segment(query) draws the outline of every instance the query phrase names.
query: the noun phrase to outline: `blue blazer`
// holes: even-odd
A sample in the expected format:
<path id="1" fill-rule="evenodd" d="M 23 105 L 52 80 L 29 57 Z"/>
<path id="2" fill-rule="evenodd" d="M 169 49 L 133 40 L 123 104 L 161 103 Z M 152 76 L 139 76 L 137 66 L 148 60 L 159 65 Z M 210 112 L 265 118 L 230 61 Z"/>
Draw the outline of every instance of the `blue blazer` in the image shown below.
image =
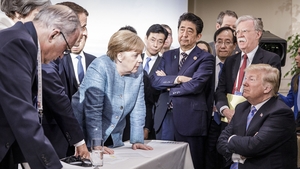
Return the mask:
<path id="1" fill-rule="evenodd" d="M 292 83 L 293 85 L 295 78 L 295 76 L 294 76 L 291 81 L 291 86 L 289 91 L 287 95 L 288 96 L 285 96 L 279 93 L 280 98 L 290 107 L 294 107 L 294 116 L 295 120 L 297 119 L 298 115 L 298 109 L 299 111 L 298 107 L 297 102 L 298 91 L 294 91 Z M 297 78 L 296 80 L 298 80 Z"/>
<path id="2" fill-rule="evenodd" d="M 144 96 L 143 73 L 142 65 L 140 65 L 139 69 L 136 73 L 122 76 L 121 77 L 117 71 L 115 62 L 111 60 L 108 56 L 102 56 L 95 59 L 88 68 L 85 76 L 79 88 L 78 92 L 75 93 L 72 98 L 72 106 L 76 117 L 81 125 L 86 136 L 86 141 L 89 147 L 92 138 L 102 138 L 106 141 L 110 134 L 113 141 L 113 146 L 115 147 L 124 145 L 122 139 L 123 132 L 126 122 L 125 118 L 127 114 L 130 114 L 130 143 L 144 143 L 144 134 L 143 129 L 145 121 L 145 112 L 146 112 Z"/>
<path id="3" fill-rule="evenodd" d="M 37 83 L 36 79 L 37 65 L 38 40 L 36 30 L 31 21 L 24 24 L 18 21 L 15 25 L 7 29 L 2 30 L 0 33 L 1 40 L 0 41 L 0 67 L 1 65 L 0 74 L 0 124 L 0 162 L 9 150 L 9 149 L 13 149 L 14 156 L 19 160 L 22 160 L 22 154 L 32 168 L 43 168 L 54 169 L 63 168 L 56 153 L 50 142 L 44 134 L 43 128 L 39 122 L 37 108 L 33 105 L 36 103 L 32 100 L 36 96 L 37 90 Z"/>
<path id="4" fill-rule="evenodd" d="M 155 122 L 154 127 L 157 131 L 160 127 L 167 111 L 167 102 L 168 104 L 171 100 L 173 104 L 173 119 L 176 130 L 182 135 L 187 136 L 203 136 L 207 135 L 209 120 L 207 119 L 211 118 L 212 106 L 212 98 L 214 87 L 213 80 L 213 76 L 215 69 L 215 58 L 210 54 L 202 50 L 196 46 L 190 53 L 187 59 L 184 63 L 180 71 L 178 69 L 180 52 L 179 48 L 168 51 L 163 54 L 163 57 L 157 70 L 163 70 L 166 74 L 166 76 L 157 76 L 155 72 L 151 77 L 152 86 L 157 89 L 162 91 L 157 104 L 155 115 Z M 192 77 L 192 80 L 188 82 L 180 84 L 173 84 L 178 75 L 182 75 Z M 166 90 L 170 87 L 170 91 Z"/>

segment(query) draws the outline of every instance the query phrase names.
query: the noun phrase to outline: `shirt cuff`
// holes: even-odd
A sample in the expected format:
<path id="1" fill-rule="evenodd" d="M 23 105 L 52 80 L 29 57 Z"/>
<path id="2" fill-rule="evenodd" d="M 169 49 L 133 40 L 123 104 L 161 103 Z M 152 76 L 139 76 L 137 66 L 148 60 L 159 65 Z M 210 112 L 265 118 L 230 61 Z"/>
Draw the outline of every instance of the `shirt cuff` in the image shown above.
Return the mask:
<path id="1" fill-rule="evenodd" d="M 226 105 L 225 105 L 221 107 L 219 112 L 223 117 L 224 115 L 222 111 L 227 108 L 229 109 L 230 108 Z"/>
<path id="2" fill-rule="evenodd" d="M 85 140 L 83 140 L 73 145 L 76 147 L 81 146 L 81 145 L 85 144 Z"/>
<path id="3" fill-rule="evenodd" d="M 178 75 L 174 81 L 174 84 L 180 84 L 180 82 L 178 82 L 178 77 L 179 79 Z"/>

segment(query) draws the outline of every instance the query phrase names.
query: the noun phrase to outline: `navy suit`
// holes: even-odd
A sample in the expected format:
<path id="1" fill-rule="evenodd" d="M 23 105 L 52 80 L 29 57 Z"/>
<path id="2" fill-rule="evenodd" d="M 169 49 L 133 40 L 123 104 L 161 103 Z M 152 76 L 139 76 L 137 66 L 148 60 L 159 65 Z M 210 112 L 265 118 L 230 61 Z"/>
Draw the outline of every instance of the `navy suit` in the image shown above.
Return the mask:
<path id="1" fill-rule="evenodd" d="M 72 146 L 85 138 L 78 122 L 73 113 L 70 100 L 66 94 L 58 72 L 58 66 L 55 62 L 51 62 L 48 64 L 43 64 L 42 67 L 43 91 L 43 98 L 44 114 L 42 123 L 44 130 L 45 134 L 48 138 L 52 144 L 58 154 L 59 158 L 67 157 L 67 151 L 70 144 Z"/>
<path id="2" fill-rule="evenodd" d="M 203 154 L 204 150 L 204 140 L 208 130 L 208 125 L 212 110 L 212 98 L 207 98 L 213 94 L 213 76 L 215 68 L 215 58 L 210 54 L 202 50 L 196 46 L 190 53 L 179 72 L 178 69 L 180 52 L 179 48 L 168 51 L 164 53 L 160 64 L 157 70 L 163 70 L 166 74 L 166 76 L 158 76 L 154 73 L 151 77 L 152 86 L 157 89 L 162 91 L 157 104 L 155 115 L 154 126 L 156 130 L 159 130 L 166 114 L 169 102 L 172 101 L 173 105 L 173 120 L 175 128 L 175 140 L 180 141 L 187 141 L 191 148 L 191 153 L 195 169 L 196 168 L 203 168 L 204 156 Z M 174 84 L 175 80 L 178 75 L 186 76 L 193 78 L 189 82 L 178 84 Z"/>
<path id="3" fill-rule="evenodd" d="M 59 69 L 59 73 L 61 77 L 62 82 L 65 88 L 65 91 L 71 101 L 73 95 L 77 92 L 79 86 L 77 82 L 72 60 L 70 54 L 65 54 L 63 58 L 60 60 L 58 60 Z M 84 52 L 86 63 L 86 68 L 88 68 L 88 67 L 92 61 L 96 58 L 95 56 Z"/>
<path id="4" fill-rule="evenodd" d="M 37 65 L 38 41 L 36 31 L 31 21 L 24 24 L 18 21 L 15 25 L 0 32 L 1 41 L 0 42 L 0 63 L 1 67 L 0 72 L 0 123 L 0 161 L 2 161 L 5 156 L 9 151 L 13 151 L 16 162 L 27 161 L 32 168 L 48 168 L 54 169 L 63 168 L 56 153 L 50 142 L 46 137 L 42 128 L 39 122 L 38 113 L 33 100 L 37 92 L 37 86 L 36 79 Z"/>
<path id="5" fill-rule="evenodd" d="M 231 121 L 226 128 L 222 132 L 218 140 L 217 149 L 220 153 L 228 159 L 230 159 L 232 152 L 243 156 L 247 158 L 244 164 L 239 164 L 238 169 L 273 169 L 277 168 L 284 169 L 297 169 L 297 141 L 295 129 L 296 129 L 293 113 L 289 107 L 277 97 L 271 97 L 256 113 L 249 124 L 248 128 L 246 131 L 247 117 L 250 111 L 251 105 L 250 103 L 246 101 L 238 105 L 235 110 L 235 113 Z M 228 141 L 229 137 L 236 134 Z"/>

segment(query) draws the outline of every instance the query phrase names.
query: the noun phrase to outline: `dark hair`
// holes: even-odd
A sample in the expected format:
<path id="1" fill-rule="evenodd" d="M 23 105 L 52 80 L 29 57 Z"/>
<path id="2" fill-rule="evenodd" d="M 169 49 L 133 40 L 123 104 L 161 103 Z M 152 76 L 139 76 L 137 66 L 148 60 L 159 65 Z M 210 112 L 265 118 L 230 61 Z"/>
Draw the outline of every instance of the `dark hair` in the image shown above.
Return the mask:
<path id="1" fill-rule="evenodd" d="M 238 18 L 237 14 L 233 11 L 229 10 L 224 11 L 226 12 L 222 11 L 220 12 L 217 18 L 217 23 L 221 25 L 223 24 L 223 19 L 225 15 L 235 17 L 237 20 Z"/>
<path id="2" fill-rule="evenodd" d="M 209 53 L 212 54 L 212 50 L 209 44 L 205 41 L 200 40 L 200 41 L 197 42 L 196 45 L 200 44 L 204 44 L 207 48 Z"/>
<path id="3" fill-rule="evenodd" d="M 122 30 L 128 30 L 136 34 L 137 34 L 137 32 L 135 28 L 131 26 L 127 25 L 125 26 L 120 28 L 119 31 Z"/>
<path id="4" fill-rule="evenodd" d="M 87 16 L 89 16 L 89 14 L 87 10 L 81 6 L 73 2 L 69 2 L 67 1 L 65 2 L 57 3 L 57 5 L 63 5 L 67 6 L 73 10 L 77 15 L 83 13 Z"/>
<path id="5" fill-rule="evenodd" d="M 218 29 L 214 34 L 214 42 L 216 42 L 217 38 L 218 35 L 224 31 L 227 31 L 225 30 L 231 31 L 232 35 L 232 41 L 235 45 L 237 42 L 237 38 L 236 40 L 235 32 L 232 28 L 228 27 L 222 27 Z"/>
<path id="6" fill-rule="evenodd" d="M 152 25 L 151 25 L 148 29 L 146 33 L 147 38 L 149 37 L 150 33 L 161 33 L 165 35 L 164 42 L 167 38 L 169 33 L 168 32 L 162 25 L 158 24 L 154 24 Z"/>
<path id="7" fill-rule="evenodd" d="M 192 13 L 185 13 L 181 15 L 178 22 L 178 30 L 180 26 L 182 21 L 189 21 L 195 24 L 196 28 L 197 34 L 202 33 L 203 27 L 203 22 L 201 18 L 196 15 Z"/>

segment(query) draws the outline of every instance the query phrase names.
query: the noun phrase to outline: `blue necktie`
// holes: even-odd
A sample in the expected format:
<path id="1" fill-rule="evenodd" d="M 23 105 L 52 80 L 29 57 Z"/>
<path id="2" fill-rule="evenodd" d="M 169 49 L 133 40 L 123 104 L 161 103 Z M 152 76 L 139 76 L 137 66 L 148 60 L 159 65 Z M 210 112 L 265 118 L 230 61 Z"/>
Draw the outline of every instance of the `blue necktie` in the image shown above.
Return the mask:
<path id="1" fill-rule="evenodd" d="M 151 57 L 147 57 L 146 59 L 146 63 L 144 69 L 149 75 L 149 68 L 150 70 L 149 65 L 150 60 L 151 62 Z"/>
<path id="2" fill-rule="evenodd" d="M 221 123 L 220 116 L 218 112 L 214 112 L 214 121 L 219 125 Z M 220 75 L 222 71 L 223 65 L 223 63 L 221 62 L 219 63 L 220 69 L 220 70 L 218 74 L 218 78 L 220 78 Z"/>
<path id="3" fill-rule="evenodd" d="M 223 63 L 221 61 L 219 64 L 220 70 L 218 75 L 218 79 L 220 79 L 221 71 L 222 73 Z"/>
<path id="4" fill-rule="evenodd" d="M 298 111 L 300 111 L 300 77 L 299 75 L 298 85 L 297 98 L 297 103 Z"/>
<path id="5" fill-rule="evenodd" d="M 252 105 L 250 113 L 248 114 L 247 121 L 246 130 L 247 130 L 250 123 L 252 119 L 255 114 L 256 110 L 257 111 L 255 107 L 253 106 Z M 238 169 L 238 164 L 239 163 L 235 162 L 231 165 L 230 169 Z"/>
<path id="6" fill-rule="evenodd" d="M 257 111 L 255 107 L 253 106 L 252 105 L 250 113 L 248 114 L 247 121 L 246 130 L 247 130 L 250 123 L 256 111 Z"/>
<path id="7" fill-rule="evenodd" d="M 84 77 L 84 73 L 83 66 L 81 61 L 81 57 L 79 54 L 76 58 L 78 59 L 77 70 L 79 83 L 81 84 L 82 81 Z"/>

